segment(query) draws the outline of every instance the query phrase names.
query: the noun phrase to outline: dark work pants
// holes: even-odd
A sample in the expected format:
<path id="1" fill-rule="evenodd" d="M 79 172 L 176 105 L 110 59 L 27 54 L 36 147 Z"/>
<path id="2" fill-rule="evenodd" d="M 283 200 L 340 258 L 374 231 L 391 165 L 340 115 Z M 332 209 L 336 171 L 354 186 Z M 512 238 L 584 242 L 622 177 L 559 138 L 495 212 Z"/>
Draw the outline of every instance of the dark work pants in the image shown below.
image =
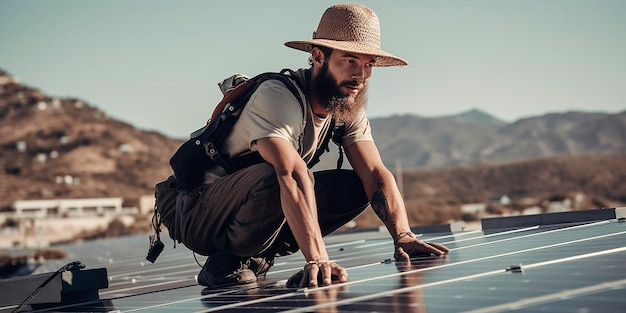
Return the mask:
<path id="1" fill-rule="evenodd" d="M 243 169 L 219 179 L 212 183 L 197 188 L 186 200 L 196 202 L 193 206 L 185 205 L 183 209 L 182 226 L 182 239 L 186 246 L 203 255 L 209 255 L 214 248 L 239 256 L 274 255 L 283 255 L 293 253 L 299 249 L 290 229 L 299 225 L 287 225 L 281 206 L 279 185 L 273 167 L 266 162 Z M 320 228 L 324 236 L 333 232 L 363 212 L 369 204 L 361 182 L 357 175 L 352 170 L 329 170 L 313 173 L 309 176 L 314 182 Z"/>

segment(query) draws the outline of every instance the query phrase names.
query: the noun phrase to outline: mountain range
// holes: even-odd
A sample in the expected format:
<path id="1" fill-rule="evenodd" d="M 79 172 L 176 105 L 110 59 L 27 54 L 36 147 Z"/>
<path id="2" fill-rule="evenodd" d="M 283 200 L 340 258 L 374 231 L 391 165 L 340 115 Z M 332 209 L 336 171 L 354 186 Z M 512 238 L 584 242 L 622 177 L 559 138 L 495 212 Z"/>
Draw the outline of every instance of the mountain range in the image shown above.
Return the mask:
<path id="1" fill-rule="evenodd" d="M 400 165 L 403 170 L 430 168 L 448 168 L 452 167 L 490 164 L 566 155 L 584 155 L 600 153 L 616 153 L 621 154 L 626 152 L 626 111 L 615 114 L 603 113 L 579 112 L 552 113 L 540 116 L 524 118 L 511 123 L 505 122 L 476 109 L 456 115 L 428 118 L 412 115 L 401 115 L 371 119 L 372 132 L 382 158 L 388 167 L 393 168 Z M 325 157 L 323 166 L 332 168 L 335 162 Z"/>
<path id="2" fill-rule="evenodd" d="M 145 131 L 111 117 L 101 110 L 80 99 L 54 97 L 16 81 L 9 73 L 0 70 L 0 207 L 7 208 L 14 200 L 25 199 L 94 197 L 118 196 L 125 198 L 125 205 L 136 206 L 139 196 L 151 194 L 156 183 L 167 178 L 172 173 L 167 162 L 182 141 L 153 131 Z M 510 124 L 479 110 L 472 110 L 461 114 L 431 118 L 409 115 L 403 115 L 371 119 L 373 134 L 384 161 L 391 169 L 400 166 L 405 170 L 449 168 L 511 162 L 556 156 L 571 156 L 597 154 L 626 154 L 626 111 L 617 114 L 580 112 L 557 113 L 521 119 Z M 336 159 L 336 153 L 326 153 L 319 168 L 334 168 Z"/>

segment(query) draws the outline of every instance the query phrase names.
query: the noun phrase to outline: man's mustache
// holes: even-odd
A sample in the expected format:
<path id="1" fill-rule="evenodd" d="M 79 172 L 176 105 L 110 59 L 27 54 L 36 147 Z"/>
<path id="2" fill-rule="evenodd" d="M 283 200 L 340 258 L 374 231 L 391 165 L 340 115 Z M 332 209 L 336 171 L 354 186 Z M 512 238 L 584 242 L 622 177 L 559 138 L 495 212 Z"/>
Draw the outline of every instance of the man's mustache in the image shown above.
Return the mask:
<path id="1" fill-rule="evenodd" d="M 361 89 L 363 88 L 363 83 L 361 83 L 357 81 L 352 80 L 350 81 L 346 81 L 342 82 L 341 86 L 355 87 L 359 87 L 357 88 Z"/>

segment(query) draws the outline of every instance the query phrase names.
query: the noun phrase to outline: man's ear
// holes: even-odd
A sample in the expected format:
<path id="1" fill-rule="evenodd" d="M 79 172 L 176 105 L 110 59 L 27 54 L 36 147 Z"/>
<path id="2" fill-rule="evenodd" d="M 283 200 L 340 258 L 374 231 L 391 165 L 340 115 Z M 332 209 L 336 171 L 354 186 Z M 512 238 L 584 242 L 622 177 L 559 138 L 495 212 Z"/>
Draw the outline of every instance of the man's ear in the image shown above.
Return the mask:
<path id="1" fill-rule="evenodd" d="M 319 48 L 315 47 L 311 50 L 311 58 L 314 64 L 321 65 L 325 64 L 324 63 L 325 56 L 324 54 Z"/>

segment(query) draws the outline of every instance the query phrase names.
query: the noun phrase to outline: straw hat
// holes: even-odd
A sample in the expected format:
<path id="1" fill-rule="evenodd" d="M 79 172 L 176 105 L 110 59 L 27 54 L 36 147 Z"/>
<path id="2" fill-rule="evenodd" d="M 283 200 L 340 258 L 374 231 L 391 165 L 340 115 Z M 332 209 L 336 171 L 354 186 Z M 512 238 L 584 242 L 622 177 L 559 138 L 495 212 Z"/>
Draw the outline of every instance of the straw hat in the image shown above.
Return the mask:
<path id="1" fill-rule="evenodd" d="M 399 66 L 409 64 L 404 60 L 381 50 L 380 45 L 380 25 L 377 15 L 369 8 L 359 4 L 339 4 L 330 7 L 325 11 L 320 20 L 317 30 L 313 32 L 312 40 L 306 41 L 291 41 L 284 43 L 288 47 L 308 52 L 310 52 L 314 45 L 324 46 L 329 48 L 376 56 L 376 61 L 375 66 Z"/>

